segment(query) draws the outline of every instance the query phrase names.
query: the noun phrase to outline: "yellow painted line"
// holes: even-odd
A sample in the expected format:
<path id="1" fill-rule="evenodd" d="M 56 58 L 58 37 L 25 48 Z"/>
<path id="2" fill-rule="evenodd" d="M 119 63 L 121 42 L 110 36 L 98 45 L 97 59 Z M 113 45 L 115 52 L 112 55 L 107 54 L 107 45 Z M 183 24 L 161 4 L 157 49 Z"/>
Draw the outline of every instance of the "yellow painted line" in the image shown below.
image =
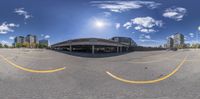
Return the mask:
<path id="1" fill-rule="evenodd" d="M 141 81 L 127 80 L 114 75 L 108 71 L 106 71 L 107 74 L 113 78 L 122 82 L 132 84 L 147 84 L 156 83 L 164 80 L 170 77 L 176 73 L 181 67 L 185 62 L 187 58 L 187 56 L 185 56 L 183 60 L 181 62 L 172 72 L 167 75 L 157 79 L 144 81 Z"/>
<path id="2" fill-rule="evenodd" d="M 1 54 L 0 57 L 4 59 L 7 63 L 13 66 L 14 66 L 14 67 L 27 72 L 36 73 L 51 73 L 61 71 L 65 69 L 65 67 L 51 70 L 35 70 L 23 67 L 16 64 L 12 62 L 3 56 Z"/>

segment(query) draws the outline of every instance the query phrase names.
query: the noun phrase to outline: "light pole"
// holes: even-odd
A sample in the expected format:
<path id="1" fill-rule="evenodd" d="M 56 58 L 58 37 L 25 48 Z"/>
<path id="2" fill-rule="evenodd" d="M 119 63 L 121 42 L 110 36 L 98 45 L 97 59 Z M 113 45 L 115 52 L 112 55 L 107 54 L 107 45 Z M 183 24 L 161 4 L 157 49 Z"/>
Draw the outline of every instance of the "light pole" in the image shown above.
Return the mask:
<path id="1" fill-rule="evenodd" d="M 199 35 L 200 27 L 199 25 L 198 30 L 196 34 L 196 41 L 197 45 L 196 45 L 198 49 L 198 45 L 199 41 L 198 43 Z"/>
<path id="2" fill-rule="evenodd" d="M 198 30 L 196 33 L 196 41 L 195 46 L 197 51 L 197 45 L 198 37 L 197 39 L 198 34 Z"/>
<path id="3" fill-rule="evenodd" d="M 197 31 L 197 45 L 198 43 L 198 36 L 199 36 Z"/>
<path id="4" fill-rule="evenodd" d="M 198 40 L 199 38 L 199 31 L 197 31 L 196 34 L 196 51 L 198 48 L 199 43 L 198 45 L 199 42 Z"/>

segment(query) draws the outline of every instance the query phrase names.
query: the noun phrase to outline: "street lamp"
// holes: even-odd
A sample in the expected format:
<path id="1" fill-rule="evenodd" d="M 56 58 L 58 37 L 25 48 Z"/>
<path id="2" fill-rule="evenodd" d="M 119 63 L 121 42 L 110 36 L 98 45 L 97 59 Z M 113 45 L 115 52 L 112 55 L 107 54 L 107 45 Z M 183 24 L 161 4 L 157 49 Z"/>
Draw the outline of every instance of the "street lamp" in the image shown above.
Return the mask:
<path id="1" fill-rule="evenodd" d="M 196 50 L 198 47 L 199 40 L 198 42 L 199 36 L 200 27 L 199 25 L 198 30 L 196 33 Z"/>

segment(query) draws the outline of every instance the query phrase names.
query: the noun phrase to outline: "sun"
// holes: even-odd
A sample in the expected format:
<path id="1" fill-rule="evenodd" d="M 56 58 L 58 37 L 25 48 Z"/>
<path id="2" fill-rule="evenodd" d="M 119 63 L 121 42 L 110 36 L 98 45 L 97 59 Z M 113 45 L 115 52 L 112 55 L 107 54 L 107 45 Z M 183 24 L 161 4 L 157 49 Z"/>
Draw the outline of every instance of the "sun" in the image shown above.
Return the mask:
<path id="1" fill-rule="evenodd" d="M 103 28 L 105 26 L 105 22 L 104 22 L 100 20 L 96 20 L 95 25 L 97 28 Z"/>

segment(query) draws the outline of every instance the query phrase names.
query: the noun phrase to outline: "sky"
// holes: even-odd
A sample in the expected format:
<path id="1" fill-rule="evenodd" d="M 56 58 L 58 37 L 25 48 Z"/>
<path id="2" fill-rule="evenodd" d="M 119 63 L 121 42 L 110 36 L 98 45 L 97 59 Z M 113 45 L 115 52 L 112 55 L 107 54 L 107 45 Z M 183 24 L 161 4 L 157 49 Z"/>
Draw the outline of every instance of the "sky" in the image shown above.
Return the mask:
<path id="1" fill-rule="evenodd" d="M 14 37 L 19 36 L 25 36 L 29 34 L 37 35 L 38 39 L 48 39 L 50 42 L 52 44 L 71 39 L 82 38 L 89 38 L 91 37 L 108 39 L 115 36 L 131 37 L 138 45 L 147 46 L 157 46 L 162 45 L 166 43 L 166 38 L 176 33 L 181 33 L 185 35 L 185 39 L 186 43 L 197 43 L 197 36 L 200 31 L 200 15 L 199 11 L 200 7 L 199 5 L 200 1 L 198 0 L 97 0 L 99 1 L 91 0 L 0 0 L 0 42 L 4 44 L 12 44 Z"/>

